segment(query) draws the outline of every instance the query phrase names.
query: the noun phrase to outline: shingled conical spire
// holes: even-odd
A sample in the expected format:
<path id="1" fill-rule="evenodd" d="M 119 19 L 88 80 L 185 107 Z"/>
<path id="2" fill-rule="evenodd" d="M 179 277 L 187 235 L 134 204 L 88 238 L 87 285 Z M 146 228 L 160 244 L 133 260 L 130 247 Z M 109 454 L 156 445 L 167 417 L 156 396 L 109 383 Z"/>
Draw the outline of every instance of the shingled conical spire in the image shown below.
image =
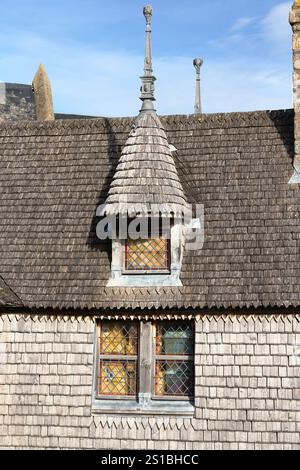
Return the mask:
<path id="1" fill-rule="evenodd" d="M 124 147 L 111 184 L 104 211 L 105 214 L 134 215 L 150 215 L 181 216 L 187 208 L 186 199 L 180 182 L 167 138 L 163 127 L 154 109 L 153 103 L 154 99 L 154 78 L 152 68 L 151 45 L 151 28 L 152 6 L 146 6 L 143 11 L 146 19 L 146 48 L 144 74 L 141 78 L 142 82 L 141 93 L 142 107 Z"/>

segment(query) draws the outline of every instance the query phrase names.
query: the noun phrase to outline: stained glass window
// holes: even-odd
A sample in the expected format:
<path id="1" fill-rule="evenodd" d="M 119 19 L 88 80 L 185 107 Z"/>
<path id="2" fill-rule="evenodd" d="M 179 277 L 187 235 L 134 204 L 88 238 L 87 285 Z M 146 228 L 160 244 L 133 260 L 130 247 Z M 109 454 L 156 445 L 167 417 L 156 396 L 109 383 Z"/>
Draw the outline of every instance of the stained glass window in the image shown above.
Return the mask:
<path id="1" fill-rule="evenodd" d="M 138 349 L 138 330 L 137 323 L 132 322 L 112 321 L 102 322 L 102 325 L 100 339 L 100 355 L 132 355 L 136 356 Z"/>
<path id="2" fill-rule="evenodd" d="M 99 392 L 103 395 L 132 396 L 136 395 L 136 379 L 137 375 L 136 366 L 136 361 L 106 360 L 100 360 L 100 388 Z"/>
<path id="3" fill-rule="evenodd" d="M 140 239 L 134 240 L 130 239 L 126 240 L 125 255 L 125 267 L 126 271 L 169 271 L 170 265 L 169 243 L 169 239 L 162 237 L 156 237 L 158 238 Z"/>
<path id="4" fill-rule="evenodd" d="M 98 397 L 136 400 L 147 395 L 153 398 L 153 402 L 158 399 L 165 399 L 189 400 L 193 397 L 194 377 L 194 330 L 192 322 L 174 321 L 141 322 L 135 321 L 123 321 L 103 321 L 99 324 L 98 347 L 97 392 Z"/>
<path id="5" fill-rule="evenodd" d="M 100 329 L 100 333 L 99 350 L 100 354 L 99 381 L 99 395 L 135 396 L 137 392 L 137 368 L 138 346 L 138 324 L 134 322 L 102 322 Z"/>
<path id="6" fill-rule="evenodd" d="M 194 350 L 194 343 L 193 338 L 194 334 L 192 326 L 190 322 L 158 322 L 156 325 L 156 335 L 155 374 L 155 396 L 191 397 L 193 395 L 194 377 L 194 362 L 193 358 Z"/>

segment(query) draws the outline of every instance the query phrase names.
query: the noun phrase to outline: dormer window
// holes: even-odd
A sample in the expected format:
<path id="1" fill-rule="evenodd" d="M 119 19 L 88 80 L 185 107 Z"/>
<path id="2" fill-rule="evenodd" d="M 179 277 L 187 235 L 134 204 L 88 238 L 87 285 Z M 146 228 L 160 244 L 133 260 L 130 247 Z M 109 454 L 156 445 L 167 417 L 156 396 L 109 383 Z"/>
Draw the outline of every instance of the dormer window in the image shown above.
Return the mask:
<path id="1" fill-rule="evenodd" d="M 169 144 L 165 130 L 154 108 L 154 83 L 156 79 L 153 74 L 151 51 L 151 24 L 152 9 L 145 6 L 144 13 L 146 20 L 146 54 L 142 79 L 141 96 L 142 106 L 124 146 L 110 184 L 107 198 L 104 205 L 97 211 L 97 215 L 118 219 L 111 223 L 112 243 L 111 276 L 106 287 L 141 287 L 182 286 L 180 278 L 183 250 L 183 220 L 189 211 L 187 200 L 178 174 L 173 154 L 176 149 Z M 154 220 L 169 221 L 169 231 L 166 237 L 163 230 L 158 230 L 154 234 L 152 229 L 147 235 L 124 232 L 133 221 L 127 218 L 133 218 L 137 227 L 142 218 L 151 224 Z"/>
<path id="2" fill-rule="evenodd" d="M 143 232 L 139 237 L 135 232 L 135 236 L 130 235 L 130 221 L 128 225 L 127 237 L 122 238 L 119 231 L 112 241 L 112 251 L 111 278 L 108 282 L 107 287 L 139 287 L 162 286 L 178 286 L 182 285 L 180 279 L 183 246 L 182 223 L 171 218 L 167 220 L 169 229 L 162 228 L 161 221 L 159 231 L 153 233 L 150 230 L 146 236 Z M 140 219 L 136 219 L 136 227 L 138 224 Z M 151 225 L 151 219 L 149 219 L 149 228 Z"/>

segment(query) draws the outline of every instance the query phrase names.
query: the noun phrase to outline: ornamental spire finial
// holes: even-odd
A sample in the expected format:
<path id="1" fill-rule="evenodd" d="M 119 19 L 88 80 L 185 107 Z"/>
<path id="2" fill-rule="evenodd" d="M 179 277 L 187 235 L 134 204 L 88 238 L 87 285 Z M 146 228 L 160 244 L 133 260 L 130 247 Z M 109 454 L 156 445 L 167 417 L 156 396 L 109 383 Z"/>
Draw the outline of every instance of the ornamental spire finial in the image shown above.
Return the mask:
<path id="1" fill-rule="evenodd" d="M 142 82 L 141 91 L 141 99 L 143 103 L 141 110 L 141 112 L 146 111 L 154 111 L 153 101 L 155 101 L 154 94 L 154 83 L 156 79 L 153 75 L 152 64 L 151 41 L 151 20 L 153 11 L 152 6 L 148 5 L 144 7 L 143 11 L 146 21 L 146 42 L 145 55 L 144 70 L 144 74 L 141 78 Z"/>
<path id="2" fill-rule="evenodd" d="M 194 110 L 195 114 L 201 114 L 202 112 L 201 99 L 200 80 L 200 71 L 201 67 L 203 64 L 203 60 L 200 58 L 196 58 L 193 60 L 193 64 L 195 68 L 196 72 L 196 84 L 195 103 Z"/>

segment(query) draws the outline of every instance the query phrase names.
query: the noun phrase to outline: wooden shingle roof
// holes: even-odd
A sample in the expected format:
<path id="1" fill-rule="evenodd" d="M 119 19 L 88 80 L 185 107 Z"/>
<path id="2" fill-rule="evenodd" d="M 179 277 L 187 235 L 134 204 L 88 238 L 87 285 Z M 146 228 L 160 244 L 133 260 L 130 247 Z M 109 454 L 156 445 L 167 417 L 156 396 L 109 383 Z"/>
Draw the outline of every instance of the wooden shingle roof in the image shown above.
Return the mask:
<path id="1" fill-rule="evenodd" d="M 130 118 L 56 121 L 49 123 L 24 122 L 0 124 L 0 275 L 26 306 L 34 307 L 75 308 L 90 309 L 95 308 L 166 308 L 201 307 L 300 306 L 300 262 L 299 258 L 300 238 L 299 186 L 287 184 L 292 174 L 293 142 L 293 111 L 275 112 L 240 113 L 193 116 L 170 116 L 161 118 L 169 142 L 179 150 L 174 157 L 177 172 L 188 202 L 204 203 L 205 217 L 205 241 L 202 251 L 185 251 L 181 277 L 183 287 L 173 288 L 105 288 L 110 275 L 111 244 L 98 241 L 95 234 L 97 219 L 95 215 L 98 204 L 105 202 L 121 153 L 133 123 Z"/>

